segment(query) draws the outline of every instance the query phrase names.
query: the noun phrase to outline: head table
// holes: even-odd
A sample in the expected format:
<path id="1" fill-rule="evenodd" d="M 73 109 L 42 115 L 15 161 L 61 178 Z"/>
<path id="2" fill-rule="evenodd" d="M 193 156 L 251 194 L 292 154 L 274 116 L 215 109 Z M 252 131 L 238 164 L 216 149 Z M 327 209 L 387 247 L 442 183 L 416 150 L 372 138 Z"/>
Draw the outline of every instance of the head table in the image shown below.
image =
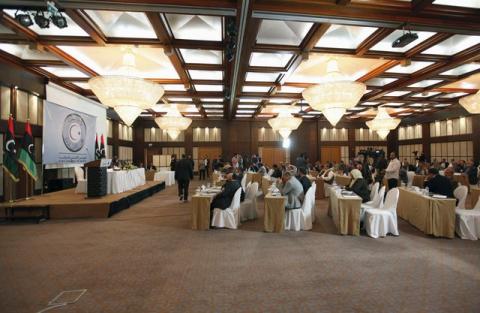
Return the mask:
<path id="1" fill-rule="evenodd" d="M 154 181 L 164 181 L 166 186 L 170 186 L 175 184 L 175 172 L 173 171 L 158 171 L 160 172 L 155 172 L 154 177 Z"/>
<path id="2" fill-rule="evenodd" d="M 119 170 L 107 169 L 107 194 L 115 194 L 124 192 L 133 189 L 146 183 L 145 170 L 144 168 L 136 168 L 138 169 L 124 170 Z M 83 186 L 79 185 L 75 188 L 75 193 L 85 193 L 87 192 L 86 188 L 87 184 L 83 184 Z"/>

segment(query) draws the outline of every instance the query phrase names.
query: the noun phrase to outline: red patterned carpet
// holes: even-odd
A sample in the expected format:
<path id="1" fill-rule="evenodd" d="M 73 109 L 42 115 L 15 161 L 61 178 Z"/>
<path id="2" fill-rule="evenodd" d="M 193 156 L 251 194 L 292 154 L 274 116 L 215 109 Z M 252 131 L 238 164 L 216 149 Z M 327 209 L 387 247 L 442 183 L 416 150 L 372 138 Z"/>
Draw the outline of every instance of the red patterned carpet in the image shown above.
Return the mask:
<path id="1" fill-rule="evenodd" d="M 99 312 L 103 313 L 140 312 L 294 312 L 480 312 L 480 242 L 429 238 L 403 221 L 399 220 L 400 236 L 374 240 L 365 236 L 355 237 L 336 235 L 332 220 L 326 216 L 326 201 L 317 201 L 317 220 L 312 232 L 270 234 L 262 232 L 262 216 L 256 221 L 243 224 L 240 230 L 219 230 L 198 232 L 190 230 L 190 204 L 178 203 L 175 186 L 169 188 L 109 219 L 91 219 L 51 221 L 40 224 L 0 225 L 0 312 L 12 313 L 37 312 L 45 308 L 48 302 L 63 290 L 89 289 L 77 303 L 48 312 Z M 260 215 L 263 210 L 263 202 L 259 201 Z"/>

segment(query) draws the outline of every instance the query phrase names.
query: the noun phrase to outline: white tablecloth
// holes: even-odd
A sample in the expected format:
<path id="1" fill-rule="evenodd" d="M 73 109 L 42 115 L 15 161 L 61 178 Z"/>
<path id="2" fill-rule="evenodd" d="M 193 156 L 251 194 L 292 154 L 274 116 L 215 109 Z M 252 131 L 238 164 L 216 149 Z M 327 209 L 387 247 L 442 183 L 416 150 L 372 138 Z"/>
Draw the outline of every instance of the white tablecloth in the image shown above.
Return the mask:
<path id="1" fill-rule="evenodd" d="M 146 183 L 145 172 L 145 168 L 138 168 L 140 169 L 114 171 L 110 169 L 106 171 L 108 176 L 107 183 L 107 194 L 115 194 L 124 192 L 133 189 Z M 75 191 L 77 193 L 86 193 L 87 183 L 82 186 L 78 185 Z M 79 187 L 83 187 L 81 191 Z"/>
<path id="2" fill-rule="evenodd" d="M 117 171 L 109 170 L 108 171 L 107 194 L 114 194 L 124 192 L 145 184 L 145 168 L 140 168 L 138 169 Z"/>
<path id="3" fill-rule="evenodd" d="M 164 181 L 166 186 L 170 186 L 175 184 L 175 172 L 173 171 L 159 171 L 161 172 L 156 172 L 154 176 L 154 181 Z"/>

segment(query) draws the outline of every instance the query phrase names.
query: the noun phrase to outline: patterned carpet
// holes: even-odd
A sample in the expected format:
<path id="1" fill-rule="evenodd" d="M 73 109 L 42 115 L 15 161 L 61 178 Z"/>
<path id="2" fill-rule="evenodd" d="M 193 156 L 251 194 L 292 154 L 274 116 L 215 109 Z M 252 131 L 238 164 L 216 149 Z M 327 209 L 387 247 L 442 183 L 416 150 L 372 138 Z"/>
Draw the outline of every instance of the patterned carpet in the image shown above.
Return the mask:
<path id="1" fill-rule="evenodd" d="M 326 201 L 317 201 L 317 220 L 313 231 L 296 233 L 270 234 L 263 232 L 263 218 L 242 225 L 240 230 L 219 230 L 198 232 L 190 230 L 190 204 L 179 203 L 174 186 L 109 219 L 51 221 L 40 224 L 18 224 L 0 226 L 0 312 L 16 313 L 37 312 L 46 307 L 48 302 L 63 290 L 89 289 L 77 303 L 47 312 L 99 312 L 103 313 L 140 312 L 341 312 L 480 312 L 480 243 L 456 239 L 452 240 L 427 237 L 404 221 L 399 220 L 400 236 L 374 240 L 365 236 L 356 237 L 336 235 L 332 220 L 326 216 Z M 259 202 L 260 216 L 263 210 L 263 203 Z"/>

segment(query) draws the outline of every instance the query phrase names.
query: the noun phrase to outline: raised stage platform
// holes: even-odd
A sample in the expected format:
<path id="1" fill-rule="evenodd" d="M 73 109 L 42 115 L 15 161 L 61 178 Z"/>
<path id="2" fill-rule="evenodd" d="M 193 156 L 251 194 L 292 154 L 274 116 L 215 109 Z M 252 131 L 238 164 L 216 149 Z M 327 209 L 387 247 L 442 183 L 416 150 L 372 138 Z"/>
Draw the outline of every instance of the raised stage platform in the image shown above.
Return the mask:
<path id="1" fill-rule="evenodd" d="M 145 185 L 136 188 L 129 191 L 117 194 L 110 194 L 100 198 L 86 198 L 86 194 L 76 194 L 74 188 L 35 196 L 28 200 L 21 200 L 11 203 L 0 203 L 0 216 L 10 216 L 12 211 L 14 217 L 38 216 L 38 213 L 47 212 L 50 219 L 87 218 L 107 218 L 123 210 L 164 189 L 165 189 L 165 182 L 153 181 L 147 181 Z"/>

